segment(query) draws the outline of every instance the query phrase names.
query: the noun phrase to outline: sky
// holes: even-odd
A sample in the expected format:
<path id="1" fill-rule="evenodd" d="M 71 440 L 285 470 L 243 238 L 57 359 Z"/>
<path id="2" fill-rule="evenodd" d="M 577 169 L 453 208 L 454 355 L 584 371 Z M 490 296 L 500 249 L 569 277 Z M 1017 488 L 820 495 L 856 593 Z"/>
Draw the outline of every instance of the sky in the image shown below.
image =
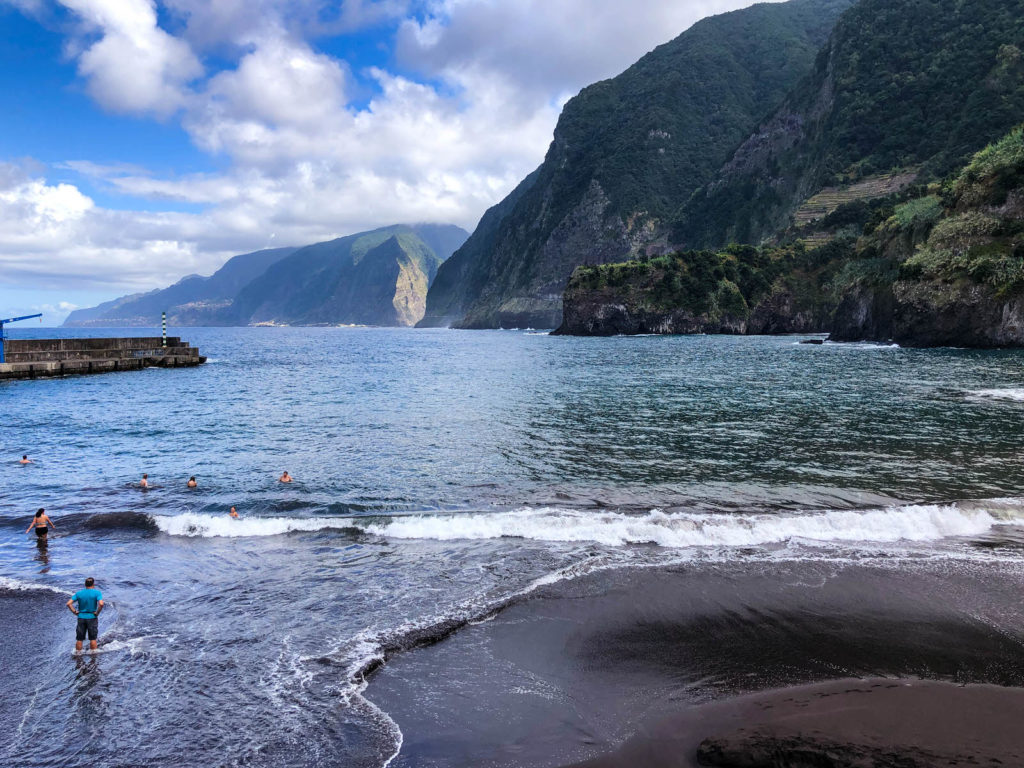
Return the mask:
<path id="1" fill-rule="evenodd" d="M 269 247 L 302 245 L 394 223 L 451 222 L 472 231 L 480 217 L 542 161 L 562 106 L 585 85 L 617 74 L 654 47 L 672 39 L 700 18 L 751 4 L 746 0 L 0 0 L 0 318 L 43 311 L 46 325 L 58 325 L 70 311 L 129 293 L 164 287 L 189 274 L 209 275 L 233 255 Z"/>

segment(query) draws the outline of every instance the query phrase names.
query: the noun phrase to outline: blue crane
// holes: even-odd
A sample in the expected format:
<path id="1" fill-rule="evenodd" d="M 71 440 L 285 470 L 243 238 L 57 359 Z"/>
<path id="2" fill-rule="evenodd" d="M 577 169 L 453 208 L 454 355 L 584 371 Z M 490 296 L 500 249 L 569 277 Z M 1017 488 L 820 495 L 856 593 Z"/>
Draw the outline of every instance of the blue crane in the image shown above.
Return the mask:
<path id="1" fill-rule="evenodd" d="M 4 349 L 7 336 L 4 331 L 4 325 L 6 324 L 39 317 L 43 317 L 41 313 L 31 315 L 5 319 L 0 319 L 0 364 L 5 363 L 5 358 Z"/>

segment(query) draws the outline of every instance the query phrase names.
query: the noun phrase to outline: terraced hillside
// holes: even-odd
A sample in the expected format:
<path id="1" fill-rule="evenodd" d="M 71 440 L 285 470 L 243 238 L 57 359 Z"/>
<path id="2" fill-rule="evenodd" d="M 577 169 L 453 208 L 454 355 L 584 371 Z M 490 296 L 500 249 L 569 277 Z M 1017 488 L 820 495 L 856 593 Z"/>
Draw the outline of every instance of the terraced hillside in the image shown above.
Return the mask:
<path id="1" fill-rule="evenodd" d="M 839 187 L 826 187 L 803 203 L 794 214 L 794 223 L 799 227 L 804 227 L 823 219 L 843 205 L 860 200 L 869 200 L 888 196 L 904 189 L 915 181 L 919 172 L 918 167 L 910 170 L 891 172 L 870 177 L 850 185 Z"/>

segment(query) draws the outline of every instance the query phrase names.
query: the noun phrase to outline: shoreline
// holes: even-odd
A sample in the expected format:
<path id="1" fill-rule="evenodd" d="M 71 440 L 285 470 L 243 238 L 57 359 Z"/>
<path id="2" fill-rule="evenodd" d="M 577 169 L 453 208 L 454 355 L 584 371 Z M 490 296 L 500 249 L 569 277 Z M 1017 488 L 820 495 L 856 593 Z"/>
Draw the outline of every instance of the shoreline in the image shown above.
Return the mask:
<path id="1" fill-rule="evenodd" d="M 863 766 L 911 768 L 940 765 L 1024 765 L 1024 741 L 1017 730 L 1024 713 L 1024 688 L 893 678 L 845 679 L 816 684 L 775 689 L 697 705 L 642 727 L 618 749 L 603 756 L 571 764 L 565 768 L 624 768 L 643 765 L 649 768 L 695 768 L 699 766 L 758 768 L 813 765 L 819 768 Z"/>

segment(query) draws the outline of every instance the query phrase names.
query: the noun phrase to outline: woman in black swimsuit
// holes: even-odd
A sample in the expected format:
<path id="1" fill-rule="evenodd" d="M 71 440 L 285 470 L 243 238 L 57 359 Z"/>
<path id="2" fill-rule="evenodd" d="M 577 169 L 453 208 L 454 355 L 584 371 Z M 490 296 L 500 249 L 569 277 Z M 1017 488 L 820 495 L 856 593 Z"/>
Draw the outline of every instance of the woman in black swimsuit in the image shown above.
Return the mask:
<path id="1" fill-rule="evenodd" d="M 48 534 L 48 526 L 55 528 L 57 527 L 45 512 L 44 508 L 40 508 L 35 515 L 31 524 L 26 530 L 27 533 L 34 528 L 38 541 L 46 541 Z"/>

